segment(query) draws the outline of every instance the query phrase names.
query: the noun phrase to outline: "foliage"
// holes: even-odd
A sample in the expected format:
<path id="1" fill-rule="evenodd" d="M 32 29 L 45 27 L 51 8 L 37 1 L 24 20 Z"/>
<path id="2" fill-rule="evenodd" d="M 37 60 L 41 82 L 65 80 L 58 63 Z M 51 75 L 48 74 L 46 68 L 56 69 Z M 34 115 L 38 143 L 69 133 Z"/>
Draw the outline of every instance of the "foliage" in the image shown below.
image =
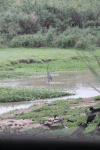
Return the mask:
<path id="1" fill-rule="evenodd" d="M 17 36 L 11 40 L 11 47 L 41 47 L 45 46 L 44 43 L 45 45 L 45 41 L 43 39 L 41 34 L 31 35 L 33 34 L 26 34 L 28 35 L 23 35 Z"/>
<path id="2" fill-rule="evenodd" d="M 97 97 L 92 98 L 97 101 L 100 100 L 100 96 L 95 96 Z"/>
<path id="3" fill-rule="evenodd" d="M 21 0 L 17 2 L 13 0 L 8 1 L 6 0 L 5 1 L 1 0 L 1 5 L 0 9 L 2 10 L 0 13 L 0 34 L 1 36 L 0 41 L 0 45 L 3 45 L 15 47 L 39 47 L 46 46 L 57 47 L 59 46 L 65 48 L 70 46 L 71 47 L 76 45 L 77 48 L 83 47 L 84 49 L 84 45 L 82 45 L 83 39 L 84 37 L 86 41 L 88 38 L 89 33 L 90 32 L 94 33 L 93 34 L 94 44 L 96 44 L 96 46 L 100 46 L 99 39 L 99 33 L 97 36 L 97 31 L 100 32 L 100 28 L 98 31 L 98 29 L 100 25 L 100 2 L 99 0 L 95 0 L 95 4 L 93 0 L 77 1 L 76 0 L 72 1 L 64 1 L 66 0 L 58 1 L 59 0 L 52 1 L 38 0 L 34 1 L 30 0 Z M 65 33 L 69 32 L 69 35 L 65 34 Z M 85 30 L 89 29 L 89 32 Z M 86 33 L 84 36 L 84 31 Z M 30 42 L 28 39 L 29 36 Z M 6 9 L 6 14 L 5 12 Z M 40 38 L 42 37 L 43 39 Z M 21 37 L 21 42 L 20 40 Z"/>
<path id="4" fill-rule="evenodd" d="M 1 103 L 4 102 L 2 103 L 7 102 L 15 102 L 24 101 L 28 101 L 32 100 L 41 99 L 50 98 L 63 96 L 70 95 L 69 93 L 59 91 L 59 90 L 54 89 L 54 90 L 39 88 L 22 88 L 24 87 L 20 88 L 22 87 L 17 88 L 7 87 L 1 87 L 0 90 L 0 101 Z"/>
<path id="5" fill-rule="evenodd" d="M 79 49 L 83 49 L 83 50 L 87 48 L 88 46 L 88 40 L 87 42 L 86 38 L 82 38 L 84 37 L 80 38 L 76 44 L 75 43 L 75 48 Z"/>
<path id="6" fill-rule="evenodd" d="M 36 34 L 26 34 L 17 36 L 12 39 L 11 42 L 10 46 L 13 47 L 41 47 L 52 46 L 53 45 L 54 35 L 54 29 L 50 28 L 47 33 L 44 33 L 44 36 L 41 32 L 41 31 Z"/>

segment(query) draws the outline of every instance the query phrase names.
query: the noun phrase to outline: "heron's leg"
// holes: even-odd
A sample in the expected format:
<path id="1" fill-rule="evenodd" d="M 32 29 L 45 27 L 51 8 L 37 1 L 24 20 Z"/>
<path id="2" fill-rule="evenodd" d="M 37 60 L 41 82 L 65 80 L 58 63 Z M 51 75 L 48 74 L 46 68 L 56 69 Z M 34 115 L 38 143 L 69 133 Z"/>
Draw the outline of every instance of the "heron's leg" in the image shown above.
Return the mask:
<path id="1" fill-rule="evenodd" d="M 50 78 L 48 78 L 48 82 L 50 82 Z"/>

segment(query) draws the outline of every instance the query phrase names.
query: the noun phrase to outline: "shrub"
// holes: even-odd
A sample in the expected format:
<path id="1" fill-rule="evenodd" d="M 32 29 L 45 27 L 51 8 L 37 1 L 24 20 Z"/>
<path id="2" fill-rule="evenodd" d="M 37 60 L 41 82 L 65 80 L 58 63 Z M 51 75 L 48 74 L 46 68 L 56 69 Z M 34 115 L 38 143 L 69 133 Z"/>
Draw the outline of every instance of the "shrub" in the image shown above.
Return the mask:
<path id="1" fill-rule="evenodd" d="M 0 18 L 6 18 L 1 21 L 0 19 L 0 34 L 5 34 L 6 36 L 6 41 L 4 37 L 2 39 L 3 44 L 11 45 L 13 47 L 21 46 L 28 47 L 53 46 L 59 46 L 64 47 L 71 46 L 75 46 L 76 43 L 81 36 L 86 37 L 90 32 L 91 30 L 91 34 L 95 36 L 99 34 L 96 32 L 99 31 L 100 22 L 100 1 L 96 0 L 95 3 L 92 1 L 87 4 L 87 1 L 83 2 L 79 2 L 79 1 L 73 3 L 73 4 L 69 1 L 67 1 L 63 0 L 62 2 L 54 1 L 49 1 L 41 0 L 43 1 L 38 0 L 34 1 L 30 0 L 25 0 L 21 1 L 19 6 L 18 4 L 14 9 L 9 8 L 14 4 L 15 4 L 13 0 L 9 1 L 5 0 L 5 1 L 1 0 L 0 5 L 1 3 L 0 10 L 2 10 L 0 13 Z M 96 40 L 92 40 L 97 43 L 95 44 L 98 46 L 100 45 L 99 42 L 99 37 L 98 35 Z M 6 11 L 10 10 L 12 11 L 6 16 L 5 15 L 5 9 Z M 21 38 L 21 41 L 17 40 Z M 28 39 L 29 36 L 30 42 Z M 31 37 L 33 36 L 34 38 Z"/>
<path id="2" fill-rule="evenodd" d="M 74 47 L 76 43 L 76 42 L 79 38 L 79 36 L 75 34 L 67 36 L 62 39 L 62 43 L 61 47 L 65 48 L 66 47 Z"/>
<path id="3" fill-rule="evenodd" d="M 46 46 L 51 46 L 49 47 L 55 46 L 55 41 L 57 37 L 56 34 L 56 30 L 54 28 L 50 28 L 46 34 L 45 33 L 45 38 Z"/>
<path id="4" fill-rule="evenodd" d="M 77 41 L 78 39 L 79 41 L 80 36 L 81 36 L 79 32 L 80 32 L 80 29 L 78 27 L 72 28 L 73 27 L 68 27 L 66 31 L 65 31 L 61 34 L 59 35 L 56 41 L 58 47 L 59 46 L 60 46 L 64 48 L 69 47 L 74 47 Z"/>
<path id="5" fill-rule="evenodd" d="M 17 36 L 12 39 L 11 42 L 10 46 L 13 47 L 39 47 L 50 46 L 54 46 L 54 45 L 53 41 L 54 43 L 54 38 L 56 38 L 55 31 L 55 29 L 51 28 L 47 31 L 49 32 L 43 33 L 45 34 L 41 33 L 41 31 L 36 34 L 29 34 L 25 35 L 27 34 L 23 35 Z"/>
<path id="6" fill-rule="evenodd" d="M 77 41 L 75 45 L 75 48 L 80 49 L 86 49 L 88 47 L 88 43 L 86 39 L 87 38 L 83 38 L 83 37 Z"/>
<path id="7" fill-rule="evenodd" d="M 17 17 L 17 21 L 19 25 L 20 29 L 19 34 L 33 34 L 37 32 L 38 30 L 37 25 L 36 21 L 37 23 L 37 18 L 34 13 L 30 14 L 28 14 L 20 12 Z"/>
<path id="8" fill-rule="evenodd" d="M 97 37 L 96 40 L 96 46 L 100 47 L 100 37 Z"/>
<path id="9" fill-rule="evenodd" d="M 12 47 L 39 47 L 44 46 L 44 42 L 43 38 L 41 34 L 37 34 L 33 35 L 28 34 L 26 35 L 21 35 L 13 38 L 10 45 Z"/>

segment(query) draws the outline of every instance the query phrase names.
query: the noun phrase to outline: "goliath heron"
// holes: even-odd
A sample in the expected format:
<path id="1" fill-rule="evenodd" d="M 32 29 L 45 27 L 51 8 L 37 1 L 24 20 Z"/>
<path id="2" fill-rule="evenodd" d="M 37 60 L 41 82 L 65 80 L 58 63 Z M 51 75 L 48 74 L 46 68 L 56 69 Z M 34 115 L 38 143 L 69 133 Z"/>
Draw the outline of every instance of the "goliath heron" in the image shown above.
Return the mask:
<path id="1" fill-rule="evenodd" d="M 49 83 L 51 79 L 52 82 L 52 77 L 49 71 L 48 70 L 48 62 L 47 64 L 47 75 L 48 81 Z"/>

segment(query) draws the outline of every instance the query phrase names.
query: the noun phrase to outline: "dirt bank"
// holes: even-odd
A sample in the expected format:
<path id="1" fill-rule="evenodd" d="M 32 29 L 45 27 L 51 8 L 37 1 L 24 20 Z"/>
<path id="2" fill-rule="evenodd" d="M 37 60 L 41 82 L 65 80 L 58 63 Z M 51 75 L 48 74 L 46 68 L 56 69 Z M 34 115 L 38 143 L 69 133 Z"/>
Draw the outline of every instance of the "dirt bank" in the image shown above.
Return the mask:
<path id="1" fill-rule="evenodd" d="M 47 117 L 45 118 L 49 120 L 47 121 L 46 121 L 34 124 L 30 124 L 33 120 L 33 118 L 27 119 L 15 119 L 15 116 L 20 114 L 23 113 L 27 113 L 34 109 L 36 109 L 42 107 L 42 106 L 47 104 L 47 103 L 45 104 L 37 105 L 32 107 L 26 108 L 28 109 L 23 109 L 15 110 L 14 112 L 6 113 L 8 114 L 3 114 L 1 115 L 0 124 L 0 131 L 3 131 L 5 128 L 5 126 L 10 126 L 10 128 L 18 128 L 18 130 L 23 130 L 35 128 L 42 127 L 45 129 L 51 129 L 50 126 L 56 126 L 56 123 L 60 122 L 59 121 L 59 119 L 58 118 L 54 119 L 53 115 L 52 117 Z M 74 109 L 78 107 L 84 107 L 93 105 L 93 106 L 97 104 L 99 101 L 100 103 L 100 100 L 96 101 L 93 100 L 93 98 L 84 98 L 82 101 L 76 104 L 74 104 L 69 108 Z M 72 101 L 73 99 L 72 100 L 70 99 L 69 101 Z"/>

